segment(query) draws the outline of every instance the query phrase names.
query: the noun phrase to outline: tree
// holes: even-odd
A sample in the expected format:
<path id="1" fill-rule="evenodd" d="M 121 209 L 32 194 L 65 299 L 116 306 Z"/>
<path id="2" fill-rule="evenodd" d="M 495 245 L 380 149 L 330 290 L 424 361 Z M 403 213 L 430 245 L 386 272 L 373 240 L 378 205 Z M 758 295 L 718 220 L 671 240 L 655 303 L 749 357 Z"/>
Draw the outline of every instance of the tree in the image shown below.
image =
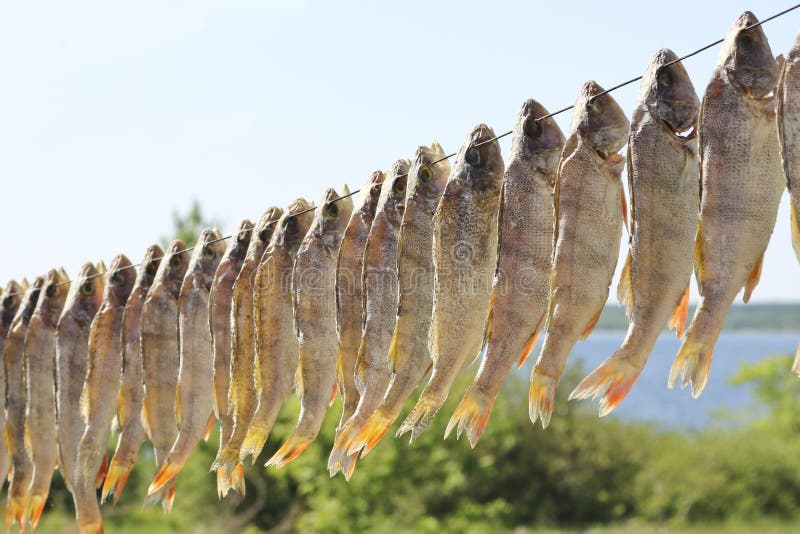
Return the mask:
<path id="1" fill-rule="evenodd" d="M 173 224 L 173 237 L 166 236 L 162 236 L 160 240 L 162 247 L 166 249 L 173 239 L 179 239 L 188 247 L 194 246 L 200 233 L 204 228 L 211 227 L 219 227 L 222 223 L 217 219 L 207 219 L 203 213 L 202 209 L 198 201 L 194 198 L 188 211 L 184 215 L 176 210 L 172 212 Z"/>

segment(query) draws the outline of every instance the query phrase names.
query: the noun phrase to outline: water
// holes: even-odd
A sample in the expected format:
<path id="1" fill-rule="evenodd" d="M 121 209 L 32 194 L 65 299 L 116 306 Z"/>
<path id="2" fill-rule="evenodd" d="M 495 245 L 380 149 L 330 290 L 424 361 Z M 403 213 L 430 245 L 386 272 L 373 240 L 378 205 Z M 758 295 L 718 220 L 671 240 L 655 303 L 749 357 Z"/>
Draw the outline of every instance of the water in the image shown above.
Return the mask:
<path id="1" fill-rule="evenodd" d="M 772 354 L 794 354 L 800 337 L 800 333 L 782 332 L 723 332 L 716 346 L 708 382 L 701 396 L 697 399 L 692 399 L 688 388 L 669 390 L 666 385 L 669 371 L 680 344 L 673 333 L 665 333 L 659 338 L 644 370 L 628 395 L 612 414 L 616 417 L 653 422 L 665 427 L 697 428 L 706 427 L 716 422 L 713 414 L 723 411 L 733 414 L 741 413 L 742 409 L 753 405 L 754 398 L 752 389 L 747 386 L 730 384 L 729 379 L 736 374 L 743 363 L 755 363 Z M 570 357 L 570 362 L 580 361 L 587 372 L 595 368 L 619 347 L 625 335 L 625 331 L 596 331 L 586 340 L 577 344 Z M 520 372 L 529 374 L 531 362 L 539 352 L 536 348 Z"/>

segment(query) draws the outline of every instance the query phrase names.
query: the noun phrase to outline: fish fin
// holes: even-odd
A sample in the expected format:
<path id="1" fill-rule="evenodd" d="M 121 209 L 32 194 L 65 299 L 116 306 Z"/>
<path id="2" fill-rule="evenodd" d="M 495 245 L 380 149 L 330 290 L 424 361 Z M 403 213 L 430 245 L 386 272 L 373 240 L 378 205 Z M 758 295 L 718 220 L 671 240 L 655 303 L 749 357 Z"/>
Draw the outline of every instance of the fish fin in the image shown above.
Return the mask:
<path id="1" fill-rule="evenodd" d="M 695 244 L 694 255 L 694 266 L 695 276 L 697 280 L 700 294 L 703 295 L 704 291 L 704 285 L 705 275 L 703 263 L 702 248 L 702 220 L 698 226 Z"/>
<path id="2" fill-rule="evenodd" d="M 674 329 L 678 338 L 682 338 L 684 333 L 688 312 L 688 304 L 690 289 L 690 284 L 688 284 L 682 295 L 677 306 L 676 307 L 668 325 L 669 329 Z"/>
<path id="3" fill-rule="evenodd" d="M 761 256 L 757 261 L 744 286 L 745 290 L 743 298 L 744 303 L 748 303 L 753 291 L 758 284 L 760 279 L 764 256 L 763 252 Z"/>
<path id="4" fill-rule="evenodd" d="M 350 452 L 353 441 L 357 436 L 360 429 L 355 421 L 351 417 L 337 434 L 328 461 L 328 468 L 330 476 L 333 477 L 340 469 L 348 482 L 355 466 L 354 462 L 349 466 L 348 458 L 355 454 L 356 457 L 359 451 L 357 450 Z M 350 474 L 347 473 L 346 467 L 349 467 Z"/>
<path id="5" fill-rule="evenodd" d="M 230 440 L 218 453 L 212 464 L 211 469 L 214 470 L 224 467 L 231 473 L 233 468 L 239 461 L 240 449 L 235 447 Z"/>
<path id="6" fill-rule="evenodd" d="M 46 495 L 31 495 L 29 499 L 28 508 L 25 514 L 28 516 L 32 531 L 35 531 L 44 509 L 46 503 L 47 497 Z"/>
<path id="7" fill-rule="evenodd" d="M 417 385 L 418 388 L 432 369 L 434 364 L 432 362 L 428 364 L 428 366 L 420 379 Z"/>
<path id="8" fill-rule="evenodd" d="M 96 268 L 98 275 L 102 275 L 106 273 L 107 269 L 107 268 L 103 260 L 99 260 L 96 264 Z"/>
<path id="9" fill-rule="evenodd" d="M 621 208 L 622 218 L 624 226 L 629 235 L 631 228 L 629 220 L 628 208 L 626 199 L 624 191 L 620 187 L 620 192 Z"/>
<path id="10" fill-rule="evenodd" d="M 518 363 L 518 367 L 522 367 L 527 359 L 529 355 L 532 351 L 538 340 L 539 336 L 541 332 L 541 327 L 544 320 L 544 314 L 543 314 L 534 330 L 527 341 L 519 358 Z"/>
<path id="11" fill-rule="evenodd" d="M 617 295 L 619 302 L 623 305 L 627 317 L 630 318 L 634 307 L 634 296 L 632 288 L 631 270 L 632 254 L 629 249 L 623 266 L 617 288 Z"/>
<path id="12" fill-rule="evenodd" d="M 340 468 L 345 478 L 345 480 L 349 482 L 352 476 L 356 464 L 358 459 L 358 452 L 344 457 Z"/>
<path id="13" fill-rule="evenodd" d="M 627 395 L 641 372 L 641 368 L 630 364 L 627 357 L 631 355 L 629 349 L 622 348 L 599 366 L 581 381 L 569 396 L 569 400 L 578 399 L 596 399 L 600 397 L 599 417 L 603 417 L 613 411 Z"/>
<path id="14" fill-rule="evenodd" d="M 102 487 L 104 481 L 109 468 L 109 457 L 108 453 L 105 453 L 100 467 L 96 475 L 95 481 L 95 485 L 98 489 Z"/>
<path id="15" fill-rule="evenodd" d="M 165 489 L 161 502 L 162 508 L 166 514 L 170 513 L 173 506 L 174 501 L 176 492 L 176 480 L 177 479 L 173 478 L 170 483 Z"/>
<path id="16" fill-rule="evenodd" d="M 541 373 L 534 367 L 531 378 L 529 393 L 529 415 L 531 422 L 535 424 L 538 418 L 541 422 L 542 428 L 546 429 L 550 422 L 555 402 L 555 398 L 558 385 L 558 380 Z"/>
<path id="17" fill-rule="evenodd" d="M 627 162 L 627 171 L 628 189 L 630 204 L 626 219 L 626 227 L 628 228 L 629 244 L 633 238 L 632 232 L 636 229 L 634 228 L 635 208 L 635 190 L 633 186 L 632 157 L 631 151 L 627 150 L 626 158 Z M 630 141 L 630 134 L 629 137 L 629 147 L 631 146 Z M 624 191 L 623 194 L 622 192 L 624 202 Z"/>
<path id="18" fill-rule="evenodd" d="M 361 428 L 348 450 L 348 454 L 353 454 L 359 451 L 362 458 L 368 454 L 387 432 L 394 420 L 394 418 L 385 413 L 382 408 L 378 408 L 367 420 Z"/>
<path id="19" fill-rule="evenodd" d="M 268 433 L 260 428 L 256 428 L 256 426 L 251 425 L 241 446 L 239 460 L 242 461 L 249 455 L 251 456 L 252 462 L 254 464 L 261 452 L 268 438 Z"/>
<path id="20" fill-rule="evenodd" d="M 366 372 L 368 365 L 366 359 L 366 344 L 364 339 L 362 338 L 359 346 L 354 375 L 356 388 L 359 393 L 363 395 L 365 387 L 366 376 Z"/>
<path id="21" fill-rule="evenodd" d="M 209 418 L 203 437 L 203 442 L 207 442 L 213 430 L 214 425 L 216 421 L 216 417 L 213 413 Z"/>
<path id="22" fill-rule="evenodd" d="M 398 329 L 396 325 L 394 331 L 390 344 L 388 353 L 390 373 L 396 374 L 396 372 L 398 361 Z"/>
<path id="23" fill-rule="evenodd" d="M 164 486 L 176 477 L 183 467 L 183 462 L 173 462 L 168 455 L 165 460 L 159 467 L 154 476 L 147 490 L 147 495 L 152 496 L 160 492 Z"/>
<path id="24" fill-rule="evenodd" d="M 410 443 L 413 443 L 419 436 L 430 424 L 443 403 L 437 399 L 426 396 L 424 390 L 417 403 L 398 429 L 396 436 L 399 437 L 408 432 L 411 432 Z"/>
<path id="25" fill-rule="evenodd" d="M 595 315 L 587 325 L 583 332 L 582 331 L 581 339 L 586 339 L 591 333 L 597 324 L 602 313 L 604 308 L 602 305 Z"/>
<path id="26" fill-rule="evenodd" d="M 488 307 L 488 311 L 485 329 L 484 334 L 482 350 L 484 349 L 491 339 L 492 335 L 494 319 L 494 307 L 496 295 L 496 288 L 493 288 L 491 293 Z"/>
<path id="27" fill-rule="evenodd" d="M 241 498 L 246 495 L 246 488 L 244 471 L 243 466 L 240 462 L 235 467 L 230 474 L 230 488 L 237 492 Z"/>
<path id="28" fill-rule="evenodd" d="M 141 419 L 142 425 L 146 432 L 148 439 L 152 439 L 152 434 L 150 424 L 149 425 L 150 418 L 149 405 L 148 407 L 147 397 L 145 396 L 142 402 Z"/>
<path id="29" fill-rule="evenodd" d="M 174 402 L 174 407 L 177 425 L 180 426 L 182 418 L 181 407 L 180 382 L 176 386 Z"/>
<path id="30" fill-rule="evenodd" d="M 8 496 L 6 510 L 6 530 L 9 531 L 12 524 L 16 521 L 20 532 L 21 533 L 25 531 L 27 524 L 27 496 L 17 497 Z"/>
<path id="31" fill-rule="evenodd" d="M 795 358 L 792 365 L 791 371 L 795 374 L 800 375 L 800 345 L 798 345 L 798 347 L 796 351 Z"/>
<path id="32" fill-rule="evenodd" d="M 445 430 L 445 440 L 449 437 L 452 430 L 457 426 L 456 436 L 459 440 L 463 431 L 466 435 L 471 447 L 474 448 L 485 429 L 494 401 L 494 397 L 472 384 L 455 410 Z"/>
<path id="33" fill-rule="evenodd" d="M 101 502 L 106 501 L 109 497 L 113 497 L 113 503 L 116 505 L 130 475 L 133 466 L 126 467 L 112 460 L 103 484 L 101 496 Z"/>
<path id="34" fill-rule="evenodd" d="M 331 396 L 327 407 L 331 407 L 335 401 L 337 393 L 338 393 L 338 384 L 334 384 L 332 390 Z"/>
<path id="35" fill-rule="evenodd" d="M 221 500 L 228 494 L 231 489 L 230 478 L 227 470 L 223 465 L 216 470 L 216 476 L 218 499 Z"/>
<path id="36" fill-rule="evenodd" d="M 273 456 L 266 462 L 265 467 L 274 465 L 279 469 L 286 465 L 305 451 L 311 445 L 313 438 L 303 437 L 299 436 L 297 433 L 293 433 L 283 444 Z"/>
<path id="37" fill-rule="evenodd" d="M 798 217 L 798 206 L 794 202 L 790 202 L 791 220 L 791 232 L 793 248 L 798 259 L 800 259 L 800 221 Z"/>
<path id="38" fill-rule="evenodd" d="M 701 394 L 706 384 L 709 373 L 713 355 L 713 346 L 709 346 L 688 336 L 683 341 L 669 374 L 668 387 L 672 390 L 680 377 L 682 389 L 691 384 L 692 397 L 697 398 Z"/>

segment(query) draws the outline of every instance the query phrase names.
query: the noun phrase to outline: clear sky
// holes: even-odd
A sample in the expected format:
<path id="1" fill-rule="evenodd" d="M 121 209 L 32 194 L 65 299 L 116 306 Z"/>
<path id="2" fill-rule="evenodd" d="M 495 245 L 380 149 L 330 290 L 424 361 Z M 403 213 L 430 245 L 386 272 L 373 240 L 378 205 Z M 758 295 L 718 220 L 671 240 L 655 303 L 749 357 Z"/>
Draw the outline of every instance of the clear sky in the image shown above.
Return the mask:
<path id="1" fill-rule="evenodd" d="M 395 159 L 412 155 L 416 145 L 438 139 L 448 152 L 455 151 L 473 125 L 483 121 L 499 132 L 509 129 L 524 98 L 535 97 L 551 110 L 572 104 L 583 81 L 593 78 L 606 87 L 642 73 L 652 53 L 664 46 L 682 55 L 724 35 L 739 13 L 749 8 L 762 18 L 788 7 L 792 0 L 707 2 L 672 0 L 668 2 L 324 2 L 320 0 L 224 0 L 108 2 L 74 1 L 4 2 L 0 7 L 0 219 L 2 249 L 0 279 L 37 275 L 62 264 L 73 275 L 85 260 L 109 259 L 119 251 L 138 261 L 149 244 L 170 231 L 172 210 L 186 210 L 194 198 L 229 231 L 241 217 L 257 218 L 270 205 L 284 206 L 299 195 L 318 201 L 327 186 L 359 186 L 375 168 L 388 168 Z M 784 200 L 754 301 L 800 300 L 799 271 L 790 243 L 788 211 Z M 775 54 L 786 52 L 800 27 L 799 10 L 764 26 Z M 699 95 L 703 92 L 719 51 L 717 47 L 686 62 Z M 632 110 L 639 84 L 614 93 L 625 110 Z M 559 119 L 566 131 L 568 113 Z"/>

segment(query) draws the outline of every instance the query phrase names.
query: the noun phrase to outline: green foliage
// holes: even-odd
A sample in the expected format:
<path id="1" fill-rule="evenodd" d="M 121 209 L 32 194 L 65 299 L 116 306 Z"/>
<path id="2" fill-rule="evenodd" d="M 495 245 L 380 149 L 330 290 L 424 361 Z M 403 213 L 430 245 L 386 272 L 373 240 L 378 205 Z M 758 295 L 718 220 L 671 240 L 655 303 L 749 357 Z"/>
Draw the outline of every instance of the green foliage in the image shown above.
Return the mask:
<path id="1" fill-rule="evenodd" d="M 200 233 L 204 228 L 211 227 L 220 227 L 221 223 L 216 219 L 207 219 L 203 212 L 198 200 L 193 200 L 188 212 L 182 214 L 177 211 L 173 211 L 172 216 L 174 229 L 172 237 L 162 236 L 159 241 L 165 250 L 170 242 L 175 239 L 179 239 L 188 247 L 194 246 Z"/>

